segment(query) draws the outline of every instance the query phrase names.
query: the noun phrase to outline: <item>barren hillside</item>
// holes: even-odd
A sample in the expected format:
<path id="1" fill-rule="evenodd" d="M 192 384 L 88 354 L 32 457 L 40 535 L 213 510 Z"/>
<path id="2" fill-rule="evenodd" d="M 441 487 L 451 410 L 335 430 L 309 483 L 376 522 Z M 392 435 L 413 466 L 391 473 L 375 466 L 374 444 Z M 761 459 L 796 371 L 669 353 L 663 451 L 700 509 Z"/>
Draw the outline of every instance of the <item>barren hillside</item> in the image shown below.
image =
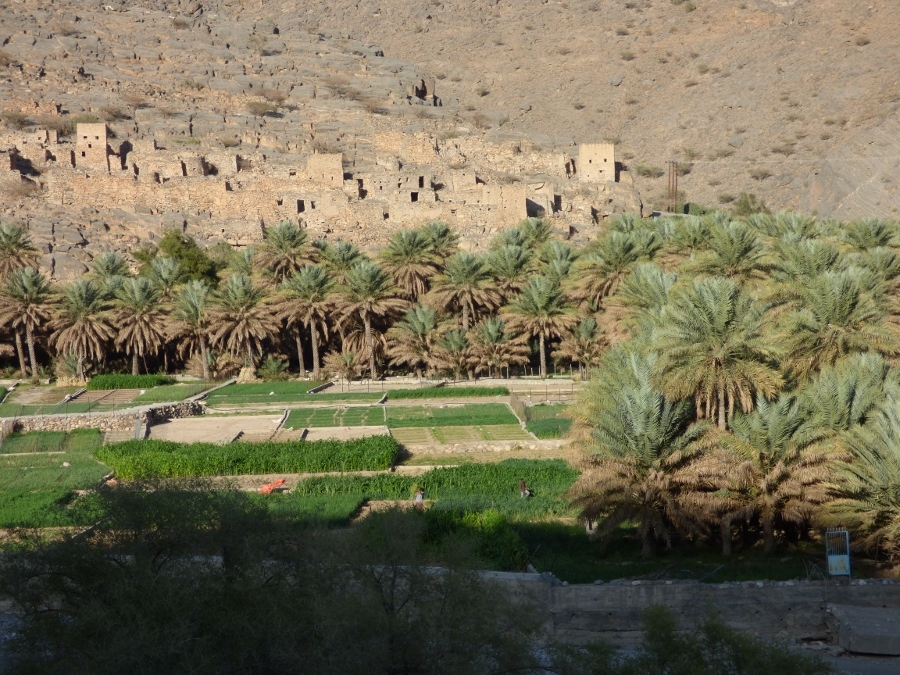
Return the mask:
<path id="1" fill-rule="evenodd" d="M 671 159 L 682 161 L 680 186 L 688 199 L 712 205 L 724 204 L 742 191 L 753 191 L 774 208 L 793 207 L 844 218 L 896 214 L 900 206 L 900 137 L 897 116 L 900 99 L 900 2 L 881 0 L 860 3 L 837 0 L 334 0 L 326 3 L 301 0 L 247 2 L 242 13 L 279 20 L 288 17 L 310 28 L 337 30 L 382 47 L 387 55 L 415 62 L 438 77 L 438 93 L 447 104 L 459 100 L 463 119 L 492 109 L 509 115 L 504 128 L 551 136 L 565 135 L 578 142 L 615 139 L 626 163 L 640 169 L 638 188 L 650 203 L 665 190 L 666 178 L 651 178 Z"/>

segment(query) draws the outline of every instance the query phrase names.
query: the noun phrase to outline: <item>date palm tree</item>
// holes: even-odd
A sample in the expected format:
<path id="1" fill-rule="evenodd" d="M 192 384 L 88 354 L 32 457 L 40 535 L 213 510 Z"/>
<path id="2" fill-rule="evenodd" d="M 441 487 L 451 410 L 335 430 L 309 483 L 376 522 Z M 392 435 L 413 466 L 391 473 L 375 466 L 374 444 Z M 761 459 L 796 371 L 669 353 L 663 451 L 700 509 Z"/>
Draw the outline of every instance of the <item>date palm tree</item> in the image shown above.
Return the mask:
<path id="1" fill-rule="evenodd" d="M 244 355 L 247 367 L 254 367 L 257 355 L 261 355 L 263 342 L 277 332 L 278 322 L 274 315 L 268 302 L 265 289 L 256 285 L 246 276 L 233 274 L 214 295 L 214 304 L 210 312 L 210 337 L 213 344 L 226 350 L 233 356 Z"/>
<path id="2" fill-rule="evenodd" d="M 381 256 L 381 261 L 385 269 L 393 275 L 401 290 L 403 296 L 412 302 L 417 302 L 428 289 L 430 280 L 436 275 L 439 268 L 440 258 L 433 249 L 430 240 L 418 230 L 403 229 L 393 234 Z"/>
<path id="3" fill-rule="evenodd" d="M 38 378 L 35 346 L 35 334 L 52 318 L 50 285 L 46 278 L 34 267 L 17 268 L 8 275 L 0 297 L 0 322 L 15 331 L 19 353 L 20 364 L 25 377 L 24 362 L 21 346 L 20 330 L 24 330 L 31 367 L 32 378 Z"/>
<path id="4" fill-rule="evenodd" d="M 373 380 L 376 376 L 375 353 L 372 323 L 373 318 L 387 317 L 402 310 L 407 303 L 397 296 L 397 290 L 390 275 L 371 261 L 361 261 L 346 273 L 346 285 L 342 293 L 338 294 L 336 302 L 339 313 L 345 318 L 355 314 L 363 323 L 366 349 L 368 353 L 370 375 Z"/>
<path id="5" fill-rule="evenodd" d="M 803 380 L 825 365 L 834 364 L 839 358 L 850 353 L 871 351 L 889 355 L 896 354 L 900 345 L 897 336 L 883 323 L 884 312 L 872 296 L 861 289 L 858 275 L 853 269 L 843 272 L 825 272 L 807 281 L 799 290 L 800 307 L 786 317 L 784 329 L 785 340 L 788 347 L 787 360 L 790 370 Z"/>
<path id="6" fill-rule="evenodd" d="M 524 247 L 534 250 L 536 250 L 549 240 L 552 234 L 552 229 L 549 222 L 545 219 L 533 217 L 528 217 L 519 224 L 517 229 L 521 232 Z"/>
<path id="7" fill-rule="evenodd" d="M 95 257 L 90 266 L 90 271 L 87 277 L 96 281 L 100 289 L 110 301 L 115 297 L 116 293 L 123 283 L 125 279 L 131 275 L 130 267 L 122 255 L 114 251 L 106 251 Z"/>
<path id="8" fill-rule="evenodd" d="M 487 256 L 486 262 L 490 273 L 494 280 L 496 287 L 500 293 L 504 302 L 508 301 L 524 286 L 532 272 L 532 253 L 520 245 L 510 244 L 492 250 Z"/>
<path id="9" fill-rule="evenodd" d="M 325 244 L 317 242 L 316 246 L 319 250 L 323 267 L 328 271 L 338 285 L 346 285 L 348 272 L 358 263 L 365 260 L 365 256 L 354 244 L 340 240 L 332 244 Z"/>
<path id="10" fill-rule="evenodd" d="M 760 396 L 752 413 L 745 415 L 737 414 L 731 424 L 732 434 L 722 435 L 721 445 L 728 454 L 720 480 L 734 503 L 721 517 L 723 553 L 730 553 L 730 523 L 739 518 L 757 518 L 763 532 L 764 551 L 771 554 L 775 546 L 776 526 L 779 522 L 801 524 L 809 520 L 818 506 L 827 499 L 825 483 L 830 474 L 832 458 L 826 443 L 827 434 L 823 429 L 813 430 L 808 428 L 801 404 L 794 395 L 783 395 L 772 403 Z"/>
<path id="11" fill-rule="evenodd" d="M 113 304 L 114 310 L 113 321 L 118 333 L 115 340 L 116 348 L 123 348 L 132 358 L 132 375 L 139 375 L 139 358 L 143 359 L 149 354 L 156 354 L 166 341 L 165 330 L 165 315 L 160 305 L 161 295 L 150 280 L 142 277 L 127 279 L 118 290 Z"/>
<path id="12" fill-rule="evenodd" d="M 564 334 L 560 343 L 554 354 L 555 358 L 562 357 L 578 364 L 579 372 L 583 378 L 587 368 L 598 366 L 606 342 L 603 331 L 598 325 L 596 320 L 591 316 L 580 321 L 568 333 Z"/>
<path id="13" fill-rule="evenodd" d="M 0 228 L 0 280 L 4 280 L 15 270 L 27 267 L 37 267 L 39 256 L 37 248 L 33 245 L 27 230 L 23 227 L 9 223 L 1 223 Z"/>
<path id="14" fill-rule="evenodd" d="M 452 328 L 437 339 L 436 347 L 433 354 L 433 363 L 441 370 L 448 373 L 457 381 L 469 369 L 472 361 L 470 354 L 470 343 L 466 333 L 461 328 Z"/>
<path id="15" fill-rule="evenodd" d="M 578 252 L 568 243 L 556 240 L 552 240 L 545 243 L 538 252 L 538 257 L 542 265 L 542 271 L 545 276 L 561 281 L 567 277 L 578 257 Z"/>
<path id="16" fill-rule="evenodd" d="M 500 294 L 491 282 L 489 269 L 482 258 L 467 252 L 459 252 L 448 259 L 442 274 L 435 278 L 430 296 L 438 308 L 460 314 L 462 331 L 468 331 L 472 320 L 480 309 L 491 310 L 497 307 L 500 301 Z"/>
<path id="17" fill-rule="evenodd" d="M 106 345 L 114 336 L 106 293 L 93 280 L 82 278 L 71 283 L 64 288 L 56 313 L 50 325 L 54 332 L 51 336 L 51 341 L 60 352 L 74 356 L 77 360 L 77 375 L 80 380 L 84 380 L 84 362 L 89 359 L 101 360 L 104 356 Z"/>
<path id="18" fill-rule="evenodd" d="M 630 272 L 636 263 L 644 259 L 650 259 L 662 245 L 656 233 L 644 234 L 637 232 L 624 233 L 615 231 L 599 240 L 580 257 L 572 276 L 574 281 L 570 288 L 572 297 L 592 307 L 601 308 L 605 298 L 615 293 L 620 283 Z"/>
<path id="19" fill-rule="evenodd" d="M 852 532 L 854 547 L 872 554 L 884 553 L 893 563 L 900 559 L 900 438 L 900 396 L 895 388 L 869 424 L 858 427 L 846 435 L 844 441 L 849 456 L 837 464 L 828 488 L 831 499 L 823 506 L 820 517 L 822 524 L 845 526 Z"/>
<path id="20" fill-rule="evenodd" d="M 895 223 L 877 218 L 870 218 L 845 223 L 842 229 L 843 240 L 854 249 L 860 251 L 878 247 L 894 247 L 900 245 L 900 234 Z"/>
<path id="21" fill-rule="evenodd" d="M 436 255 L 440 261 L 444 261 L 456 253 L 458 249 L 459 235 L 447 224 L 441 221 L 431 221 L 421 228 L 421 234 L 426 240 L 432 253 Z"/>
<path id="22" fill-rule="evenodd" d="M 407 310 L 404 318 L 393 325 L 386 334 L 388 346 L 387 353 L 393 364 L 407 366 L 415 370 L 417 378 L 422 378 L 423 369 L 429 368 L 434 361 L 434 353 L 438 336 L 438 318 L 436 310 L 426 305 L 419 304 Z"/>
<path id="23" fill-rule="evenodd" d="M 561 336 L 578 321 L 572 310 L 567 306 L 564 295 L 558 283 L 554 280 L 542 276 L 532 278 L 510 305 L 503 310 L 511 329 L 539 339 L 540 366 L 541 377 L 547 377 L 547 341 Z"/>
<path id="24" fill-rule="evenodd" d="M 742 223 L 737 221 L 713 226 L 710 231 L 709 252 L 700 256 L 690 265 L 690 269 L 696 272 L 728 278 L 740 282 L 754 278 L 762 278 L 764 274 L 771 266 L 763 244 L 753 229 Z"/>
<path id="25" fill-rule="evenodd" d="M 180 263 L 175 258 L 162 257 L 158 257 L 151 260 L 149 272 L 147 276 L 158 291 L 163 302 L 168 302 L 173 298 L 176 288 L 182 279 L 182 269 Z"/>
<path id="26" fill-rule="evenodd" d="M 526 336 L 516 335 L 508 331 L 505 322 L 499 317 L 495 316 L 486 318 L 474 326 L 470 332 L 471 344 L 471 356 L 476 365 L 476 372 L 486 371 L 489 378 L 496 372 L 502 375 L 502 369 L 525 364 L 529 361 L 529 349 Z"/>
<path id="27" fill-rule="evenodd" d="M 663 392 L 673 400 L 693 399 L 699 419 L 717 419 L 718 427 L 724 431 L 737 403 L 745 413 L 752 410 L 755 396 L 772 397 L 781 390 L 783 379 L 774 364 L 778 352 L 768 333 L 772 326 L 766 308 L 741 291 L 735 282 L 729 279 L 714 277 L 695 280 L 692 286 L 675 294 L 660 316 L 653 338 L 652 349 L 660 355 L 658 382 Z"/>
<path id="28" fill-rule="evenodd" d="M 297 272 L 303 266 L 313 263 L 313 248 L 309 246 L 307 233 L 289 221 L 282 221 L 264 231 L 264 241 L 254 260 L 256 267 L 272 278 L 277 283 L 282 283 Z"/>
<path id="29" fill-rule="evenodd" d="M 631 309 L 636 324 L 648 324 L 657 319 L 660 313 L 670 300 L 673 287 L 678 278 L 678 273 L 665 271 L 652 263 L 640 263 L 635 266 L 630 274 L 621 282 L 616 297 L 621 304 Z"/>
<path id="30" fill-rule="evenodd" d="M 316 265 L 308 265 L 301 268 L 283 284 L 281 290 L 283 299 L 278 306 L 278 314 L 290 327 L 304 325 L 310 330 L 313 364 L 313 379 L 318 380 L 321 372 L 320 359 L 319 336 L 328 337 L 328 322 L 333 305 L 331 296 L 335 285 L 334 280 L 323 267 Z M 296 336 L 299 363 L 302 374 L 305 369 L 299 330 Z"/>
<path id="31" fill-rule="evenodd" d="M 209 304 L 211 289 L 207 284 L 199 280 L 194 280 L 185 284 L 176 300 L 170 317 L 171 325 L 171 336 L 180 341 L 181 346 L 186 352 L 189 357 L 199 352 L 202 367 L 203 380 L 210 380 L 208 340 L 210 326 L 209 319 Z"/>
<path id="32" fill-rule="evenodd" d="M 627 521 L 635 523 L 640 531 L 643 557 L 651 557 L 660 539 L 668 549 L 672 543 L 671 527 L 686 533 L 702 532 L 705 510 L 695 506 L 698 480 L 692 465 L 702 457 L 706 448 L 701 441 L 704 431 L 703 424 L 690 426 L 693 410 L 689 401 L 671 402 L 652 386 L 655 356 L 642 354 L 625 344 L 612 350 L 605 356 L 602 369 L 605 377 L 591 381 L 583 390 L 573 414 L 583 437 L 581 444 L 585 454 L 583 472 L 568 494 L 589 525 L 598 522 L 594 534 L 604 547 L 618 528 Z"/>

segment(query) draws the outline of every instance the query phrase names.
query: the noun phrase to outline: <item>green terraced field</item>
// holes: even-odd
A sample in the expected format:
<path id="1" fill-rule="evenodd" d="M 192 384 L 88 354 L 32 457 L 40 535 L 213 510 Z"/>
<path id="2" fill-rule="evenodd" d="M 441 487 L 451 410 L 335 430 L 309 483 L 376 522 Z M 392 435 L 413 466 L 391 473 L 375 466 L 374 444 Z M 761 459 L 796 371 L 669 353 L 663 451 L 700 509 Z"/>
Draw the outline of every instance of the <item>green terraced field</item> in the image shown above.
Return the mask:
<path id="1" fill-rule="evenodd" d="M 383 407 L 356 407 L 301 408 L 292 410 L 283 427 L 296 429 L 314 427 L 363 426 L 381 426 L 385 424 Z"/>
<path id="2" fill-rule="evenodd" d="M 489 403 L 487 404 L 470 404 L 455 406 L 438 407 L 390 406 L 386 409 L 389 428 L 418 427 L 481 426 L 490 425 L 518 425 L 518 420 L 505 404 Z"/>
<path id="3" fill-rule="evenodd" d="M 264 403 L 300 402 L 309 400 L 308 390 L 322 383 L 315 382 L 264 382 L 260 383 L 236 384 L 227 386 L 210 393 L 208 400 L 209 405 Z"/>

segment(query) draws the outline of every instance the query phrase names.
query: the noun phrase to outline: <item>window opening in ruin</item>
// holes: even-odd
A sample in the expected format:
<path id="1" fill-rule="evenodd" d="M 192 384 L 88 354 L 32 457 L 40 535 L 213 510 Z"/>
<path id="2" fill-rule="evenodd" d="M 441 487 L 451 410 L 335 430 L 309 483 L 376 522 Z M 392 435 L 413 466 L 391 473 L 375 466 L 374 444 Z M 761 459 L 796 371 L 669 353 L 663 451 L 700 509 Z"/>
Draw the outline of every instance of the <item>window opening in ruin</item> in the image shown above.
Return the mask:
<path id="1" fill-rule="evenodd" d="M 562 210 L 562 199 L 561 195 L 554 195 L 554 212 L 558 212 Z"/>
<path id="2" fill-rule="evenodd" d="M 379 185 L 379 190 L 383 190 L 383 186 L 381 185 Z"/>
<path id="3" fill-rule="evenodd" d="M 296 175 L 296 171 L 292 170 L 288 172 L 290 177 L 295 177 Z"/>
<path id="4" fill-rule="evenodd" d="M 424 188 L 424 177 L 422 176 L 420 176 L 418 180 L 419 186 L 419 188 Z"/>
<path id="5" fill-rule="evenodd" d="M 277 206 L 283 206 L 283 200 L 282 198 L 278 198 L 276 202 Z"/>
<path id="6" fill-rule="evenodd" d="M 182 174 L 183 177 L 187 177 L 188 174 L 187 169 L 185 162 L 181 162 L 181 166 Z"/>
<path id="7" fill-rule="evenodd" d="M 99 140 L 99 136 L 95 136 L 95 140 Z"/>
<path id="8" fill-rule="evenodd" d="M 592 159 L 589 159 L 588 162 L 590 164 L 592 164 Z"/>
<path id="9" fill-rule="evenodd" d="M 84 151 L 82 151 L 81 154 L 82 157 L 85 157 L 86 156 L 86 152 Z"/>
<path id="10" fill-rule="evenodd" d="M 411 202 L 418 202 L 419 193 L 417 192 L 411 192 Z"/>
<path id="11" fill-rule="evenodd" d="M 608 158 L 604 158 L 604 162 L 608 162 Z"/>
<path id="12" fill-rule="evenodd" d="M 297 200 L 297 213 L 304 213 L 305 211 L 305 200 Z"/>
<path id="13" fill-rule="evenodd" d="M 311 210 L 315 210 L 316 206 L 315 202 L 311 200 L 310 203 L 310 208 Z"/>
<path id="14" fill-rule="evenodd" d="M 158 172 L 154 172 L 153 177 L 154 181 L 158 183 L 162 182 L 161 181 L 160 179 L 160 175 Z"/>
<path id="15" fill-rule="evenodd" d="M 383 214 L 383 218 L 384 220 L 388 220 L 389 218 L 389 213 L 388 211 L 384 211 Z"/>
<path id="16" fill-rule="evenodd" d="M 92 144 L 89 143 L 88 146 L 89 150 L 90 149 L 92 148 Z"/>

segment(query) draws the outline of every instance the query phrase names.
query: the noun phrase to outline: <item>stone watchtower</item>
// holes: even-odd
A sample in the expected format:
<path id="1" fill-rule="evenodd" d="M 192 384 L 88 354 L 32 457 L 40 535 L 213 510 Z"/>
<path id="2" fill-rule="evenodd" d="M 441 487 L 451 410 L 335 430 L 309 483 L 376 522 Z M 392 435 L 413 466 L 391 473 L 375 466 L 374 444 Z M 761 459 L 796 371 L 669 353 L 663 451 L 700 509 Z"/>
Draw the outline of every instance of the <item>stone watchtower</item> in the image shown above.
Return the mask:
<path id="1" fill-rule="evenodd" d="M 107 142 L 107 129 L 105 123 L 87 124 L 78 123 L 76 127 L 76 139 L 75 160 L 74 164 L 76 168 L 97 171 L 109 172 L 109 152 Z"/>
<path id="2" fill-rule="evenodd" d="M 581 181 L 596 182 L 616 182 L 616 174 L 615 145 L 610 143 L 600 143 L 596 144 L 583 144 L 579 145 L 578 163 L 576 167 L 576 174 Z"/>

